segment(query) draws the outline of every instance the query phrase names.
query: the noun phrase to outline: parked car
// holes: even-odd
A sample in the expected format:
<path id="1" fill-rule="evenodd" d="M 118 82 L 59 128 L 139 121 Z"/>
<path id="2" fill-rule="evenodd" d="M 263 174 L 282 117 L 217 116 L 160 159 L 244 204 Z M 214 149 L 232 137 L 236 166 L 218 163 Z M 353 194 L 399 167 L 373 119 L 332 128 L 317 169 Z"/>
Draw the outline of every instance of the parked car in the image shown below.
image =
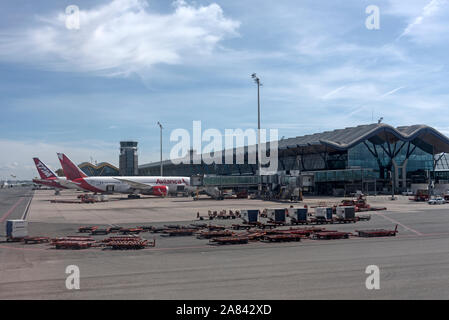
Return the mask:
<path id="1" fill-rule="evenodd" d="M 446 202 L 446 200 L 441 197 L 435 197 L 437 198 L 430 199 L 428 202 L 428 204 L 436 204 L 434 205 L 439 204 L 445 204 Z"/>

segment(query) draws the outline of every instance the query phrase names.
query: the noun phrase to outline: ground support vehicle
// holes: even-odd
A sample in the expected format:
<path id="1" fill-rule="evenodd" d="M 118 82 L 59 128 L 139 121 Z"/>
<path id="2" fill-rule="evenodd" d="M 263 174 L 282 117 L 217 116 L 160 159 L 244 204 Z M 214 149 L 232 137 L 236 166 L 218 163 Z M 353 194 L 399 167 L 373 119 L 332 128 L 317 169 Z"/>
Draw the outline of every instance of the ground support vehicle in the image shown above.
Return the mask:
<path id="1" fill-rule="evenodd" d="M 233 244 L 247 244 L 249 240 L 249 238 L 244 236 L 235 236 L 231 237 L 226 237 L 214 238 L 210 239 L 209 244 L 216 244 L 220 245 Z"/>
<path id="2" fill-rule="evenodd" d="M 397 224 L 394 230 L 377 229 L 371 230 L 356 230 L 356 233 L 357 231 L 359 237 L 381 237 L 396 236 L 397 232 L 398 234 L 397 226 L 398 228 Z"/>
<path id="3" fill-rule="evenodd" d="M 351 234 L 351 233 L 344 232 L 330 231 L 328 232 L 320 232 L 314 233 L 311 237 L 313 238 L 311 239 L 322 240 L 341 239 L 348 239 Z"/>

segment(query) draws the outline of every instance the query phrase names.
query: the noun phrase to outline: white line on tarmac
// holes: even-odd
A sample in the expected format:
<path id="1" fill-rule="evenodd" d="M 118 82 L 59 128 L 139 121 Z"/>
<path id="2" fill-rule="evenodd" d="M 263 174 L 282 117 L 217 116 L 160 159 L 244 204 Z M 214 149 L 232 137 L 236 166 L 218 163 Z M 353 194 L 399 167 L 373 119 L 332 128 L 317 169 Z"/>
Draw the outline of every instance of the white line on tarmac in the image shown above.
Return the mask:
<path id="1" fill-rule="evenodd" d="M 401 226 L 407 230 L 408 230 L 420 236 L 424 235 L 418 231 L 415 230 L 411 228 L 406 226 L 398 221 L 395 220 L 379 212 L 377 212 L 373 214 L 375 214 L 380 216 L 392 222 Z"/>
<path id="2" fill-rule="evenodd" d="M 31 202 L 33 198 L 33 195 L 32 195 L 29 200 L 24 212 L 21 218 L 22 220 L 26 220 L 27 216 L 30 206 Z"/>

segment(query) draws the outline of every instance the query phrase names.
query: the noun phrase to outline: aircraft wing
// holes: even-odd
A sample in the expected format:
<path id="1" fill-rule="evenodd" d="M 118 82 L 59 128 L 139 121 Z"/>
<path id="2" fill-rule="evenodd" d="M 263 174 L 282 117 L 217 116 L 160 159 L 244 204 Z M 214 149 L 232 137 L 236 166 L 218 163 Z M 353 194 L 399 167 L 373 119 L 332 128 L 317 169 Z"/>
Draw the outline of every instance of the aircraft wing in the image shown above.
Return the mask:
<path id="1" fill-rule="evenodd" d="M 115 178 L 115 179 L 126 183 L 132 188 L 138 190 L 151 190 L 154 186 L 150 184 L 142 183 L 130 180 L 129 179 Z"/>

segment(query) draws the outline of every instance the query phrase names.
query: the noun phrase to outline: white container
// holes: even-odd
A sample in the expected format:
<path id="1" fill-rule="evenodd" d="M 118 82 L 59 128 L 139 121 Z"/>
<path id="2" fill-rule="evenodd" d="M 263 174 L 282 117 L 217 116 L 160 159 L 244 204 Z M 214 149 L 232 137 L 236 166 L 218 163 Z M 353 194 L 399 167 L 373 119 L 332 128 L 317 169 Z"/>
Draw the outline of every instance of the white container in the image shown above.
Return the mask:
<path id="1" fill-rule="evenodd" d="M 332 208 L 326 207 L 318 207 L 316 208 L 315 209 L 315 216 L 316 218 L 320 218 L 330 220 L 332 219 Z"/>
<path id="2" fill-rule="evenodd" d="M 28 236 L 28 231 L 27 226 L 28 228 L 28 222 L 24 220 L 8 220 L 6 224 L 6 234 L 8 238 L 22 238 Z"/>
<path id="3" fill-rule="evenodd" d="M 275 209 L 267 209 L 267 218 L 274 219 L 275 215 Z"/>
<path id="4" fill-rule="evenodd" d="M 326 216 L 326 208 L 324 207 L 316 207 L 315 210 L 315 216 L 318 218 L 325 218 Z"/>
<path id="5" fill-rule="evenodd" d="M 351 219 L 355 217 L 355 207 L 353 206 L 338 206 L 336 209 L 337 218 L 338 217 L 344 219 Z"/>

